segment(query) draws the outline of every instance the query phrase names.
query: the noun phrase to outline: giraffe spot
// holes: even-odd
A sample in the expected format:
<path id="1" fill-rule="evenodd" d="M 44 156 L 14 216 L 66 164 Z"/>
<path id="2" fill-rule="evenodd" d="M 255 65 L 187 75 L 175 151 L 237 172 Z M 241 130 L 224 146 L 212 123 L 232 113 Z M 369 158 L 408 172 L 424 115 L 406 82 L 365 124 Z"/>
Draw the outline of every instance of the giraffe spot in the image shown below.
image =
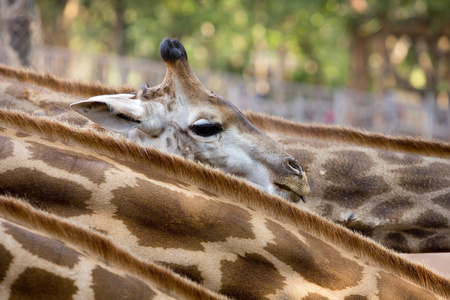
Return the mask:
<path id="1" fill-rule="evenodd" d="M 165 266 L 169 268 L 175 272 L 188 278 L 195 282 L 200 283 L 198 284 L 203 284 L 204 280 L 198 267 L 193 265 L 189 266 L 179 265 L 181 264 L 169 263 L 161 261 L 156 262 L 158 263 Z"/>
<path id="2" fill-rule="evenodd" d="M 332 154 L 336 157 L 327 161 L 323 166 L 327 171 L 324 178 L 334 183 L 324 189 L 324 199 L 333 201 L 347 208 L 356 208 L 362 205 L 372 197 L 390 191 L 390 187 L 381 176 L 371 176 L 367 175 L 368 171 L 372 168 L 374 164 L 372 160 L 367 154 L 356 151 L 339 151 Z"/>
<path id="3" fill-rule="evenodd" d="M 42 209 L 51 211 L 61 216 L 68 217 L 91 214 L 92 210 L 87 208 L 86 201 L 91 198 L 91 192 L 85 189 L 80 185 L 74 182 L 61 178 L 52 177 L 38 170 L 23 168 L 17 168 L 0 174 L 0 193 L 5 194 L 11 194 L 17 197 L 27 199 L 34 206 Z"/>
<path id="4" fill-rule="evenodd" d="M 442 207 L 448 210 L 450 210 L 450 191 L 449 193 L 436 197 L 432 199 L 433 203 L 434 203 L 441 206 Z"/>
<path id="5" fill-rule="evenodd" d="M 277 290 L 283 288 L 285 277 L 281 275 L 274 265 L 261 255 L 254 253 L 247 253 L 243 256 L 238 255 L 237 261 L 229 261 L 225 260 L 221 261 L 222 282 L 222 286 L 218 293 L 237 299 L 260 299 L 267 298 L 268 295 L 275 294 Z"/>
<path id="6" fill-rule="evenodd" d="M 414 237 L 421 239 L 425 238 L 431 235 L 435 234 L 436 233 L 432 231 L 428 231 L 421 228 L 414 228 L 410 229 L 404 230 L 402 232 Z"/>
<path id="7" fill-rule="evenodd" d="M 450 180 L 447 179 L 450 173 L 450 164 L 440 163 L 433 163 L 428 166 L 424 167 L 414 166 L 407 167 L 395 170 L 396 173 L 400 174 L 400 186 L 406 190 L 414 192 L 419 194 L 423 194 L 431 192 L 440 190 L 444 188 L 448 188 L 450 184 Z"/>
<path id="8" fill-rule="evenodd" d="M 391 220 L 393 221 L 398 220 L 410 209 L 414 206 L 413 203 L 406 198 L 394 198 L 387 201 L 381 203 L 374 207 L 371 211 L 371 215 L 378 218 L 386 220 Z"/>
<path id="9" fill-rule="evenodd" d="M 448 233 L 445 235 L 440 235 L 430 238 L 423 242 L 419 245 L 419 251 L 417 252 L 450 252 L 450 234 Z"/>
<path id="10" fill-rule="evenodd" d="M 46 300 L 71 299 L 77 291 L 78 289 L 75 285 L 73 280 L 56 275 L 39 268 L 26 268 L 24 272 L 21 273 L 11 287 L 11 299 L 39 299 Z"/>
<path id="11" fill-rule="evenodd" d="M 348 296 L 347 296 L 343 299 L 346 300 L 368 300 L 368 297 L 361 295 L 350 295 Z"/>
<path id="12" fill-rule="evenodd" d="M 20 138 L 28 137 L 32 136 L 30 134 L 23 132 L 19 131 L 15 133 L 16 136 Z"/>
<path id="13" fill-rule="evenodd" d="M 0 136 L 0 159 L 5 159 L 9 157 L 13 154 L 13 150 L 14 150 L 13 144 L 10 138 L 4 136 Z"/>
<path id="14" fill-rule="evenodd" d="M 33 159 L 40 160 L 53 167 L 67 171 L 71 173 L 75 173 L 87 178 L 98 184 L 105 182 L 105 172 L 111 169 L 115 169 L 114 165 L 113 165 L 93 156 L 87 155 L 80 153 L 61 149 L 57 149 L 35 142 L 28 142 L 34 146 L 28 148 L 33 155 Z"/>
<path id="15" fill-rule="evenodd" d="M 307 295 L 307 296 L 304 297 L 300 300 L 329 300 L 329 298 L 316 293 L 312 293 L 310 291 Z"/>
<path id="16" fill-rule="evenodd" d="M 129 276 L 122 277 L 98 266 L 92 271 L 92 285 L 94 292 L 95 299 L 103 300 L 118 299 L 153 299 L 157 294 L 146 284 L 142 281 Z"/>
<path id="17" fill-rule="evenodd" d="M 363 268 L 353 261 L 343 257 L 338 250 L 318 239 L 302 231 L 301 234 L 306 240 L 307 244 L 303 243 L 299 238 L 276 223 L 266 219 L 267 227 L 275 237 L 273 243 L 269 243 L 264 249 L 289 266 L 306 280 L 319 286 L 333 290 L 340 290 L 351 286 L 355 286 L 362 277 Z"/>
<path id="18" fill-rule="evenodd" d="M 191 250 L 203 250 L 204 248 L 201 243 L 224 241 L 229 237 L 244 238 L 255 238 L 252 231 L 251 216 L 246 210 L 232 204 L 220 203 L 209 199 L 175 191 L 141 179 L 137 179 L 137 186 L 120 188 L 113 191 L 114 197 L 111 203 L 117 207 L 115 218 L 122 220 L 130 231 L 139 239 L 139 245 L 146 246 L 168 248 L 179 248 Z"/>
<path id="19" fill-rule="evenodd" d="M 432 294 L 432 293 L 403 280 L 396 276 L 380 271 L 378 275 L 377 284 L 379 293 L 378 294 L 379 299 L 393 299 L 400 300 L 419 299 L 424 300 L 439 299 Z"/>
<path id="20" fill-rule="evenodd" d="M 170 149 L 172 145 L 172 140 L 170 138 L 166 138 L 166 145 L 167 149 Z"/>
<path id="21" fill-rule="evenodd" d="M 5 279 L 6 275 L 13 258 L 12 254 L 2 245 L 0 243 L 0 283 Z"/>
<path id="22" fill-rule="evenodd" d="M 408 154 L 398 153 L 390 151 L 385 151 L 381 150 L 377 152 L 378 156 L 378 157 L 387 162 L 391 164 L 402 165 L 410 165 L 419 164 L 423 162 L 425 160 L 418 155 Z"/>
<path id="23" fill-rule="evenodd" d="M 408 253 L 410 248 L 407 241 L 406 237 L 402 234 L 397 232 L 393 232 L 388 234 L 387 234 L 384 240 L 384 245 L 385 245 L 399 252 L 401 252 Z"/>
<path id="24" fill-rule="evenodd" d="M 433 210 L 429 209 L 422 213 L 418 218 L 415 224 L 419 226 L 419 227 L 428 228 L 445 228 L 449 226 L 448 221 L 446 217 Z"/>
<path id="25" fill-rule="evenodd" d="M 3 226 L 8 229 L 5 231 L 12 236 L 17 242 L 21 244 L 24 249 L 41 258 L 61 266 L 66 266 L 72 268 L 79 262 L 79 253 L 57 240 L 46 237 L 26 230 L 8 223 L 4 223 Z"/>
<path id="26" fill-rule="evenodd" d="M 286 151 L 293 156 L 299 162 L 301 166 L 305 171 L 305 172 L 309 172 L 311 164 L 314 162 L 315 158 L 316 155 L 311 151 L 300 149 L 287 148 Z"/>

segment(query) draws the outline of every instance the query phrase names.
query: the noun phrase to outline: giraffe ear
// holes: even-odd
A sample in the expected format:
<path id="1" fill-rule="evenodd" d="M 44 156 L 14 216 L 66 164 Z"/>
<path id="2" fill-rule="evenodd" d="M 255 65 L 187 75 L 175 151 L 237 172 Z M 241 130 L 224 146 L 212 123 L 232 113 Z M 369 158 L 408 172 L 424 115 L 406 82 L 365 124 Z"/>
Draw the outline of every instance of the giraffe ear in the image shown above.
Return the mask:
<path id="1" fill-rule="evenodd" d="M 71 104 L 71 108 L 88 119 L 109 130 L 120 133 L 125 133 L 135 128 L 142 129 L 152 136 L 159 134 L 162 130 L 162 113 L 163 105 L 159 103 L 154 103 L 150 107 L 140 100 L 130 99 L 135 97 L 131 94 L 119 94 L 115 95 L 105 95 L 93 97 L 89 99 Z M 149 110 L 153 111 L 156 118 L 149 120 Z"/>

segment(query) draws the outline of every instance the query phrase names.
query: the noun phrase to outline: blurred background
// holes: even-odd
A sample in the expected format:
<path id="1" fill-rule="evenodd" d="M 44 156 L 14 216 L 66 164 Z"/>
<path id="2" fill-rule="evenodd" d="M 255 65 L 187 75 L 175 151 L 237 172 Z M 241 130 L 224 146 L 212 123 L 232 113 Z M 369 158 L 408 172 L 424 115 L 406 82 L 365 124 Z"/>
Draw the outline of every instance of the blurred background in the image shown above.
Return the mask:
<path id="1" fill-rule="evenodd" d="M 357 127 L 395 135 L 411 135 L 450 141 L 450 0 L 318 0 L 312 1 L 238 0 L 166 0 L 160 1 L 114 0 L 110 1 L 66 0 L 0 0 L 0 62 L 15 66 L 25 66 L 41 71 L 46 70 L 60 77 L 102 82 L 112 85 L 129 84 L 137 88 L 143 84 L 155 85 L 160 83 L 165 73 L 165 67 L 159 56 L 159 45 L 164 37 L 179 38 L 186 48 L 191 66 L 207 88 L 223 96 L 240 108 L 264 112 L 303 122 L 315 122 Z"/>

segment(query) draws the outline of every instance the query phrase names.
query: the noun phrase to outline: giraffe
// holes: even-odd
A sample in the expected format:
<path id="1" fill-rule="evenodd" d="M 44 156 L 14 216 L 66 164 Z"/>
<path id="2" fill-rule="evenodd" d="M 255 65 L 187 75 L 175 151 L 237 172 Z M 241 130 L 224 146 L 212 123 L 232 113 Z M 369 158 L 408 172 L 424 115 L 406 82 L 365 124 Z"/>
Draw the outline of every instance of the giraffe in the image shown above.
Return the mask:
<path id="1" fill-rule="evenodd" d="M 153 263 L 140 260 L 105 237 L 93 231 L 36 209 L 19 198 L 0 196 L 0 299 L 167 299 L 228 299 L 223 296 L 212 292 L 197 284 L 176 274 L 168 269 Z"/>
<path id="2" fill-rule="evenodd" d="M 450 146 L 446 143 L 408 138 L 391 137 L 362 131 L 334 126 L 305 125 L 251 112 L 244 112 L 245 116 L 254 124 L 263 130 L 303 164 L 313 187 L 306 205 L 302 203 L 301 207 L 309 209 L 344 225 L 399 251 L 406 252 L 450 252 L 449 229 L 449 185 L 448 175 Z M 20 109 L 39 114 L 46 114 L 81 125 L 86 125 L 86 119 L 77 116 L 68 109 L 69 104 L 93 95 L 131 93 L 132 87 L 113 88 L 97 84 L 89 84 L 59 79 L 50 74 L 42 74 L 0 66 L 0 99 L 5 107 Z M 344 197 L 333 197 L 334 191 Z M 344 173 L 347 174 L 344 181 L 339 181 Z M 414 189 L 420 187 L 419 193 Z"/>
<path id="3" fill-rule="evenodd" d="M 450 296 L 450 279 L 412 262 L 376 243 L 319 216 L 301 209 L 277 196 L 268 194 L 240 179 L 218 170 L 117 137 L 108 133 L 77 127 L 53 119 L 0 109 L 0 194 L 8 193 L 16 197 L 26 197 L 31 205 L 107 236 L 109 240 L 143 260 L 156 262 L 172 269 L 211 290 L 233 298 L 266 299 L 443 299 Z"/>
<path id="4" fill-rule="evenodd" d="M 132 94 L 121 94 L 97 96 L 71 105 L 72 109 L 104 128 L 120 134 L 141 144 L 150 146 L 219 168 L 224 171 L 244 178 L 270 194 L 278 194 L 294 202 L 300 201 L 309 191 L 306 175 L 297 161 L 264 133 L 247 120 L 243 114 L 227 100 L 205 88 L 195 75 L 189 65 L 185 47 L 176 39 L 172 40 L 165 38 L 160 45 L 160 53 L 167 66 L 167 72 L 162 84 L 152 88 L 144 88 Z"/>
<path id="5" fill-rule="evenodd" d="M 359 130 L 347 129 L 316 125 L 312 126 L 299 124 L 276 118 L 248 112 L 246 115 L 252 123 L 264 130 L 288 152 L 303 164 L 312 188 L 310 199 L 304 206 L 322 215 L 360 232 L 400 252 L 450 252 L 450 144 L 442 142 L 430 141 L 408 138 L 397 138 L 368 133 Z"/>

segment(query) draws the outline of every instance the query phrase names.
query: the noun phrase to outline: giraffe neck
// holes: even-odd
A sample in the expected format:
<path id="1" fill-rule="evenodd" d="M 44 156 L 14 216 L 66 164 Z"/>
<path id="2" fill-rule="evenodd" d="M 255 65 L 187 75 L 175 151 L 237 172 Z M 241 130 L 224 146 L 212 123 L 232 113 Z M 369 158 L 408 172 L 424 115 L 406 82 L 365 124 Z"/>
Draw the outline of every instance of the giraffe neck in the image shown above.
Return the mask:
<path id="1" fill-rule="evenodd" d="M 305 125 L 247 111 L 246 116 L 256 125 L 264 129 L 293 156 L 305 166 L 312 188 L 307 204 L 302 206 L 364 234 L 394 249 L 404 252 L 441 252 L 450 251 L 450 208 L 447 203 L 450 196 L 450 164 L 448 160 L 449 144 L 408 138 L 392 137 L 332 126 Z M 80 99 L 73 94 L 89 96 L 105 93 L 131 92 L 127 87 L 117 89 L 96 84 L 89 84 L 59 79 L 52 76 L 0 66 L 0 73 L 9 78 L 18 78 L 22 82 L 14 81 L 5 85 L 2 99 L 11 99 L 6 105 L 25 104 L 16 108 L 42 111 L 84 126 L 86 122 L 68 112 L 61 113 L 72 103 Z M 27 81 L 59 91 L 65 91 L 71 94 L 56 93 L 33 85 L 26 84 Z M 29 103 L 37 104 L 31 108 L 28 107 Z"/>
<path id="2" fill-rule="evenodd" d="M 247 111 L 245 114 L 248 119 L 259 128 L 269 133 L 276 133 L 282 135 L 301 138 L 306 138 L 315 140 L 333 142 L 378 149 L 430 156 L 445 158 L 450 158 L 450 143 L 440 141 L 426 140 L 419 138 L 389 136 L 377 133 L 371 133 L 363 130 L 334 126 L 315 124 L 303 124 L 264 114 Z"/>
<path id="3" fill-rule="evenodd" d="M 23 133 L 6 128 L 1 132 L 3 149 L 0 156 L 2 191 L 29 197 L 30 203 L 106 234 L 117 243 L 142 259 L 159 262 L 185 275 L 211 289 L 233 297 L 267 296 L 297 298 L 315 295 L 330 297 L 337 295 L 374 297 L 378 294 L 393 297 L 399 293 L 422 299 L 448 296 L 449 280 L 421 266 L 410 262 L 375 243 L 315 215 L 299 209 L 281 199 L 263 193 L 242 181 L 214 170 L 175 157 L 102 134 L 77 128 L 51 120 L 0 110 L 1 127 L 23 127 Z M 28 179 L 21 182 L 18 175 Z M 56 193 L 63 189 L 67 194 Z"/>
<path id="4" fill-rule="evenodd" d="M 390 151 L 382 149 L 362 147 L 350 144 L 314 140 L 310 138 L 271 136 L 298 160 L 303 162 L 312 187 L 308 202 L 305 206 L 318 213 L 377 240 L 394 249 L 404 252 L 450 252 L 450 208 L 448 201 L 450 194 L 450 162 L 448 158 Z"/>
<path id="5" fill-rule="evenodd" d="M 214 293 L 184 278 L 180 277 L 168 269 L 148 261 L 144 262 L 123 249 L 118 247 L 104 236 L 35 209 L 20 199 L 0 195 L 0 251 L 1 255 L 0 282 L 0 295 L 1 299 L 30 298 L 80 298 L 84 299 L 115 298 L 152 298 L 162 297 L 166 298 L 201 299 L 226 299 L 221 295 Z"/>

